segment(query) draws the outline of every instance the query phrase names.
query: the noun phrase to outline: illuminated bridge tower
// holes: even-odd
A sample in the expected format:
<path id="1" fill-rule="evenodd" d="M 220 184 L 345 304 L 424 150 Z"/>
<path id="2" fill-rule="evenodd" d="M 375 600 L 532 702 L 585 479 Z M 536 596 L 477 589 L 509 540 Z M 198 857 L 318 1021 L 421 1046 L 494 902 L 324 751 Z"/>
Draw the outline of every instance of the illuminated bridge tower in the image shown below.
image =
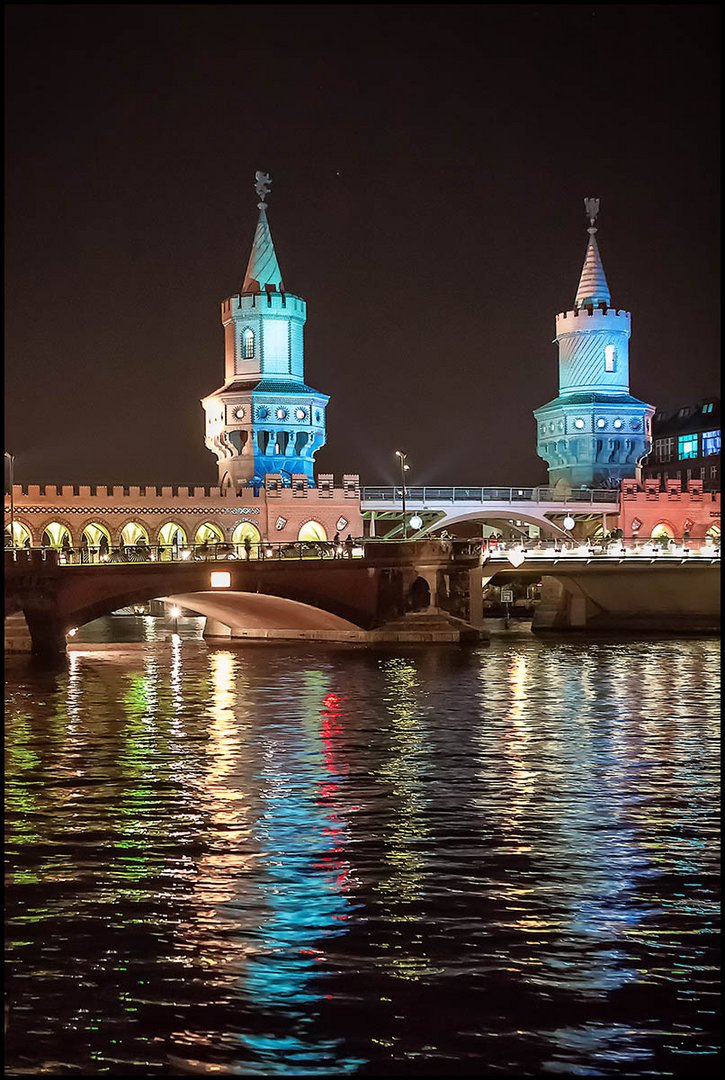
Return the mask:
<path id="1" fill-rule="evenodd" d="M 308 484 L 314 485 L 314 455 L 326 440 L 326 408 L 329 398 L 305 385 L 303 344 L 306 304 L 303 299 L 285 291 L 267 219 L 266 199 L 271 183 L 269 175 L 257 172 L 255 189 L 259 197 L 259 217 L 241 293 L 221 302 L 221 319 L 225 333 L 225 384 L 201 400 L 206 416 L 205 444 L 217 456 L 220 486 L 237 488 L 245 484 L 263 484 L 267 473 L 280 474 L 286 487 L 294 474 L 306 476 Z"/>
<path id="2" fill-rule="evenodd" d="M 559 395 L 533 412 L 537 423 L 537 453 L 548 463 L 550 485 L 562 487 L 617 487 L 621 479 L 638 477 L 640 464 L 651 448 L 651 419 L 655 408 L 630 395 L 628 348 L 631 320 L 629 312 L 610 307 L 610 294 L 597 243 L 595 222 L 599 207 L 599 199 L 587 198 L 584 205 L 590 222 L 588 245 L 573 310 L 556 315 L 556 340 L 559 350 Z"/>

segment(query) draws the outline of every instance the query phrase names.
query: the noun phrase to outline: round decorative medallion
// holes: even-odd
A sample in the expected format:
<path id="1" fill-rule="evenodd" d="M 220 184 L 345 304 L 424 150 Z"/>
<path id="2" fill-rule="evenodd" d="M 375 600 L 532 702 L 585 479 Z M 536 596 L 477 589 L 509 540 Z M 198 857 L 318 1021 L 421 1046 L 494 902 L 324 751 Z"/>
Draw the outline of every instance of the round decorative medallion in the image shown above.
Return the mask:
<path id="1" fill-rule="evenodd" d="M 554 432 L 555 428 L 555 426 L 553 422 L 551 424 L 550 422 L 549 428 L 550 432 Z"/>
<path id="2" fill-rule="evenodd" d="M 632 418 L 630 421 L 630 427 L 632 431 L 636 431 L 640 429 L 640 421 L 636 418 Z"/>
<path id="3" fill-rule="evenodd" d="M 559 431 L 563 431 L 564 429 L 564 421 L 559 419 L 558 423 L 558 427 Z"/>
<path id="4" fill-rule="evenodd" d="M 602 418 L 598 418 L 596 422 L 597 428 L 602 429 L 606 426 L 606 420 Z"/>
<path id="5" fill-rule="evenodd" d="M 584 419 L 580 418 L 576 418 L 574 421 L 574 427 L 580 430 L 585 427 L 585 423 Z"/>
<path id="6" fill-rule="evenodd" d="M 303 407 L 298 407 L 295 411 L 295 416 L 297 420 L 302 421 L 306 419 L 306 411 Z"/>
<path id="7" fill-rule="evenodd" d="M 286 408 L 280 406 L 276 410 L 275 415 L 278 420 L 286 420 L 288 416 L 288 412 Z"/>
<path id="8" fill-rule="evenodd" d="M 269 417 L 269 408 L 265 405 L 259 405 L 256 410 L 257 419 L 264 420 Z"/>
<path id="9" fill-rule="evenodd" d="M 234 409 L 233 414 L 235 418 L 240 420 L 244 418 L 245 414 L 245 410 L 243 406 L 239 406 Z"/>
<path id="10" fill-rule="evenodd" d="M 615 429 L 619 429 L 623 426 L 623 422 L 620 418 L 616 418 L 613 422 L 613 425 Z"/>

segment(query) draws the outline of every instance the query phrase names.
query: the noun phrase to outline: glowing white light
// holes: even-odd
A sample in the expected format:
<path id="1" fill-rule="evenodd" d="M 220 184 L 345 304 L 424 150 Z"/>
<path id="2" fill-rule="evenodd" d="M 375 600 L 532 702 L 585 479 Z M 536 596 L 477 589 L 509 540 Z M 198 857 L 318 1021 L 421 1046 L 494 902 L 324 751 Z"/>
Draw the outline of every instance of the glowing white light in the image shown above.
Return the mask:
<path id="1" fill-rule="evenodd" d="M 413 515 L 410 519 L 409 523 L 411 527 L 416 530 L 420 529 L 423 523 L 422 518 L 418 515 Z"/>
<path id="2" fill-rule="evenodd" d="M 565 529 L 570 530 L 574 527 L 575 521 L 571 515 L 567 515 L 563 520 L 563 524 Z"/>
<path id="3" fill-rule="evenodd" d="M 176 619 L 180 618 L 181 612 L 180 608 L 175 606 L 170 609 L 169 614 L 171 618 Z"/>
<path id="4" fill-rule="evenodd" d="M 67 635 L 68 637 L 72 637 L 76 635 L 78 631 L 78 627 L 72 627 L 67 631 Z"/>
<path id="5" fill-rule="evenodd" d="M 215 571 L 210 574 L 210 584 L 211 588 L 229 588 L 231 584 L 231 576 L 230 572 L 222 571 Z"/>

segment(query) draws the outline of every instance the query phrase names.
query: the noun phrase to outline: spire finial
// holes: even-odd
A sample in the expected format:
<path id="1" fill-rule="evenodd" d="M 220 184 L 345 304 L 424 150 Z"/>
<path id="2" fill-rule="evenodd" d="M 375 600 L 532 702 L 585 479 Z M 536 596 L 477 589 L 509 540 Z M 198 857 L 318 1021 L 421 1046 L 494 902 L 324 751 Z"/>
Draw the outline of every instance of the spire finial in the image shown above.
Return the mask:
<path id="1" fill-rule="evenodd" d="M 261 201 L 257 205 L 259 210 L 266 210 L 266 204 L 265 200 L 269 193 L 272 181 L 268 173 L 256 171 L 255 176 L 256 181 L 255 190 Z"/>
<path id="2" fill-rule="evenodd" d="M 595 222 L 599 211 L 600 198 L 588 197 L 584 199 L 585 211 L 590 223 L 588 231 L 590 235 L 594 235 L 597 230 L 595 226 Z"/>

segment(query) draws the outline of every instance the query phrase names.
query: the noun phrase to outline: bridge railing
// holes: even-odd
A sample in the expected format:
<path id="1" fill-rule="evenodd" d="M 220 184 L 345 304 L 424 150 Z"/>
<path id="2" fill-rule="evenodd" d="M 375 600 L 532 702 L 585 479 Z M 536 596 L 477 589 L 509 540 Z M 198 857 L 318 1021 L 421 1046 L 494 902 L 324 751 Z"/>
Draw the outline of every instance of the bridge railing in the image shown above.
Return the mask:
<path id="1" fill-rule="evenodd" d="M 246 561 L 361 558 L 364 554 L 363 541 L 353 539 L 352 543 L 327 541 L 310 542 L 302 541 L 282 543 L 263 542 L 257 543 L 231 543 L 176 545 L 152 545 L 142 544 L 103 548 L 96 546 L 84 546 L 79 549 L 47 547 L 18 547 L 5 549 L 5 559 L 17 564 L 51 564 L 62 566 L 95 565 L 100 566 L 139 563 Z"/>
<path id="2" fill-rule="evenodd" d="M 433 506 L 437 504 L 502 502 L 512 504 L 522 503 L 593 504 L 603 504 L 618 505 L 619 493 L 613 489 L 573 489 L 564 495 L 550 487 L 519 488 L 515 487 L 461 487 L 405 486 L 406 505 L 421 503 Z M 402 490 L 399 486 L 363 487 L 362 492 L 362 503 L 368 502 L 398 504 L 402 502 Z"/>
<path id="3" fill-rule="evenodd" d="M 482 540 L 482 552 L 484 560 L 497 559 L 515 561 L 518 555 L 523 555 L 527 561 L 538 558 L 549 559 L 553 557 L 590 559 L 599 557 L 616 558 L 673 558 L 681 560 L 694 556 L 720 560 L 720 544 L 707 537 L 697 538 L 673 538 L 666 542 L 632 536 L 606 541 L 596 538 L 568 540 L 541 540 L 500 542 L 487 539 Z"/>

